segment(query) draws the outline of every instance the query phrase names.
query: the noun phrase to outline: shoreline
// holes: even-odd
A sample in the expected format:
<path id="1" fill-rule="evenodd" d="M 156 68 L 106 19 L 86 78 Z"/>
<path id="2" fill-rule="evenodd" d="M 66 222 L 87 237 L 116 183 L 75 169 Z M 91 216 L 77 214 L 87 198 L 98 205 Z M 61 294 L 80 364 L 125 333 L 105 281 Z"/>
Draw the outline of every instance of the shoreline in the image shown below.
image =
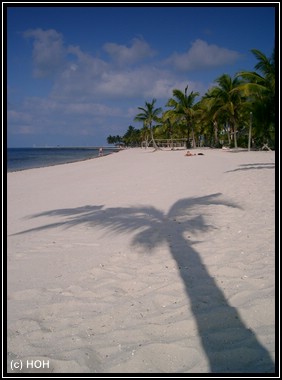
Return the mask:
<path id="1" fill-rule="evenodd" d="M 101 157 L 99 154 L 99 150 L 97 147 L 97 154 L 94 158 L 94 156 L 81 158 L 75 158 L 68 160 L 64 162 L 58 162 L 58 163 L 54 161 L 53 163 L 42 162 L 41 164 L 37 164 L 40 166 L 34 166 L 23 168 L 16 169 L 12 168 L 8 168 L 8 161 L 7 164 L 7 173 L 8 173 L 27 170 L 33 169 L 37 169 L 52 166 L 63 165 L 67 164 L 72 163 L 89 160 L 90 159 L 100 158 Z M 64 147 L 66 148 L 18 148 L 20 149 L 26 149 L 30 150 L 37 149 L 44 149 L 48 150 L 49 149 L 56 150 L 56 149 L 61 151 L 65 149 L 66 150 L 70 150 L 68 149 L 75 150 L 79 150 L 83 149 L 88 150 L 93 148 L 72 148 Z M 103 148 L 102 147 L 103 151 L 111 151 L 104 154 L 101 156 L 105 156 L 113 153 L 117 153 L 121 150 L 119 149 L 113 149 L 109 148 L 105 149 Z M 32 163 L 32 165 L 36 165 L 34 164 Z"/>
<path id="2" fill-rule="evenodd" d="M 24 171 L 33 169 L 37 169 L 55 166 L 62 165 L 70 164 L 78 162 L 81 162 L 98 158 L 102 158 L 100 157 L 98 152 L 97 156 L 78 159 L 74 159 L 73 161 L 70 161 L 58 163 L 48 164 L 26 168 L 18 169 L 7 169 L 7 174 L 10 173 Z M 188 149 L 193 152 L 194 151 L 220 151 L 233 153 L 244 152 L 248 152 L 248 148 L 240 148 L 234 149 L 236 148 L 225 149 L 205 147 L 200 147 L 196 148 L 192 148 Z M 130 150 L 132 149 L 141 150 L 145 152 L 148 150 L 154 152 L 154 149 L 150 147 L 148 148 L 135 147 L 133 148 L 118 148 L 100 147 L 104 150 L 112 150 L 112 152 L 106 154 L 101 157 L 106 156 L 114 153 L 118 153 L 125 150 Z M 60 150 L 69 149 L 86 149 L 84 150 L 91 149 L 100 149 L 97 147 L 39 147 L 33 148 L 8 148 L 11 149 L 56 149 Z M 177 147 L 173 149 L 168 147 L 168 148 L 161 147 L 159 151 L 187 151 L 187 148 Z M 261 152 L 258 150 L 252 150 L 249 152 Z M 276 152 L 272 151 L 274 153 Z"/>
<path id="3" fill-rule="evenodd" d="M 8 242 L 7 254 L 8 334 L 8 372 L 12 372 L 10 363 L 18 357 L 24 364 L 28 360 L 49 360 L 49 367 L 41 372 L 65 373 L 274 373 L 275 354 L 275 152 L 263 151 L 239 152 L 230 155 L 228 151 L 198 148 L 193 152 L 204 152 L 204 156 L 184 157 L 185 150 L 155 152 L 151 149 L 132 148 L 123 150 L 119 155 L 108 154 L 98 161 L 90 159 L 73 163 L 7 173 Z M 25 373 L 35 373 L 35 369 L 25 368 Z"/>
<path id="4" fill-rule="evenodd" d="M 102 157 L 98 155 L 96 157 L 92 157 L 71 161 L 60 163 L 49 164 L 44 166 L 40 166 L 23 169 L 12 170 L 8 170 L 6 174 L 11 173 L 25 171 L 29 170 L 38 169 L 44 168 L 57 166 L 71 164 L 78 162 L 81 162 L 90 160 L 100 158 Z M 119 152 L 111 152 L 113 153 L 109 153 L 105 155 L 102 156 L 106 156 L 112 154 L 117 153 Z"/>

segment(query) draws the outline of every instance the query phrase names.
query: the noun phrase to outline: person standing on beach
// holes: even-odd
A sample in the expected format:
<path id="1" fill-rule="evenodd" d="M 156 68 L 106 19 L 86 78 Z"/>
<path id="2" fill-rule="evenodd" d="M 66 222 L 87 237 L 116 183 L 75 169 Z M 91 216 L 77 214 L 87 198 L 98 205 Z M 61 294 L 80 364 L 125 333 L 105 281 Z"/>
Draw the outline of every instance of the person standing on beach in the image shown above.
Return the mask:
<path id="1" fill-rule="evenodd" d="M 99 148 L 99 157 L 102 156 L 103 156 L 103 148 Z"/>

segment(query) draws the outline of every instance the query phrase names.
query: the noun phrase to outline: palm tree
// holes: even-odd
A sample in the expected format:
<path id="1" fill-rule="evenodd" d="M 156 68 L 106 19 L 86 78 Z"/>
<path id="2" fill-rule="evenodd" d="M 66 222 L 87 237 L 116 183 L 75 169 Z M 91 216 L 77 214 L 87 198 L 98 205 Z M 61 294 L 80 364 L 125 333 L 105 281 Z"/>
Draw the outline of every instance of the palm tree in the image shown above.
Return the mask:
<path id="1" fill-rule="evenodd" d="M 213 146 L 218 147 L 219 143 L 219 138 L 218 133 L 219 129 L 218 116 L 216 118 L 216 102 L 215 97 L 212 96 L 212 92 L 209 90 L 202 98 L 197 104 L 196 111 L 198 116 L 197 119 L 200 126 L 199 130 L 201 134 L 208 137 L 209 145 Z"/>
<path id="2" fill-rule="evenodd" d="M 256 49 L 252 49 L 251 51 L 255 56 L 257 58 L 258 62 L 255 67 L 256 70 L 261 73 L 245 71 L 240 72 L 236 75 L 248 80 L 247 84 L 244 84 L 244 88 L 247 92 L 248 89 L 248 94 L 270 94 L 271 96 L 275 96 L 275 51 L 273 51 L 271 58 L 267 58 L 262 52 Z"/>
<path id="3" fill-rule="evenodd" d="M 164 139 L 169 139 L 171 140 L 170 144 L 172 149 L 173 149 L 173 133 L 175 129 L 176 125 L 176 123 L 175 114 L 170 110 L 163 112 L 162 116 L 160 120 L 160 127 L 161 133 Z"/>
<path id="4" fill-rule="evenodd" d="M 154 138 L 152 124 L 153 122 L 158 120 L 158 116 L 162 111 L 163 110 L 159 107 L 160 108 L 154 108 L 155 103 L 157 99 L 153 99 L 151 103 L 147 102 L 145 102 L 145 107 L 139 107 L 137 108 L 144 112 L 142 112 L 136 115 L 137 116 L 133 119 L 136 121 L 141 121 L 145 124 L 144 125 L 149 127 L 151 136 L 152 143 L 155 150 L 158 150 L 159 148 L 156 143 Z"/>
<path id="5" fill-rule="evenodd" d="M 127 130 L 122 139 L 126 146 L 140 146 L 141 141 L 139 140 L 141 139 L 140 134 L 140 130 L 137 129 L 130 125 Z"/>
<path id="6" fill-rule="evenodd" d="M 246 373 L 250 372 L 263 373 L 274 372 L 274 365 L 268 352 L 261 344 L 252 331 L 245 325 L 235 307 L 229 304 L 224 294 L 214 279 L 207 270 L 199 254 L 192 246 L 197 243 L 186 238 L 188 232 L 198 232 L 202 234 L 214 227 L 205 223 L 204 215 L 208 207 L 221 206 L 238 208 L 238 206 L 223 199 L 221 193 L 214 193 L 206 196 L 182 199 L 174 203 L 166 214 L 152 206 L 104 208 L 103 206 L 88 206 L 71 209 L 58 209 L 45 212 L 36 215 L 32 217 L 51 216 L 64 216 L 63 221 L 20 232 L 20 234 L 61 227 L 75 227 L 81 225 L 105 229 L 118 234 L 135 233 L 132 242 L 132 246 L 143 246 L 146 252 L 150 252 L 159 245 L 166 242 L 176 263 L 186 291 L 191 309 L 196 322 L 199 336 L 210 366 L 210 372 L 215 373 L 225 372 L 234 373 Z M 247 352 L 252 352 L 252 362 Z"/>
<path id="7" fill-rule="evenodd" d="M 118 144 L 122 142 L 123 142 L 123 141 L 122 137 L 118 136 L 120 135 L 114 136 L 109 135 L 107 138 L 107 143 L 110 144 Z"/>
<path id="8" fill-rule="evenodd" d="M 195 147 L 194 125 L 193 124 L 194 109 L 193 108 L 195 102 L 195 98 L 200 94 L 192 91 L 189 95 L 187 94 L 188 84 L 185 89 L 184 93 L 178 89 L 173 89 L 173 97 L 175 98 L 170 98 L 165 106 L 172 107 L 174 108 L 170 111 L 174 112 L 175 116 L 177 116 L 178 120 L 185 120 L 187 127 L 187 149 L 190 145 L 190 131 L 192 131 L 192 135 L 193 147 Z"/>
<path id="9" fill-rule="evenodd" d="M 218 85 L 210 89 L 209 97 L 213 98 L 214 119 L 216 120 L 219 116 L 225 117 L 229 124 L 233 135 L 234 141 L 234 147 L 237 148 L 237 131 L 239 123 L 241 117 L 241 113 L 246 104 L 245 99 L 242 93 L 243 92 L 239 90 L 239 86 L 243 83 L 238 77 L 232 78 L 228 74 L 224 74 L 215 81 L 219 84 Z"/>
<path id="10" fill-rule="evenodd" d="M 143 122 L 143 126 L 140 131 L 140 136 L 142 141 L 141 142 L 142 147 L 144 142 L 145 142 L 145 148 L 147 148 L 149 144 L 149 139 L 150 131 L 148 127 L 145 122 Z"/>
<path id="11" fill-rule="evenodd" d="M 110 135 L 107 137 L 107 143 L 110 144 L 114 144 L 115 139 L 114 136 Z"/>
<path id="12" fill-rule="evenodd" d="M 271 134 L 272 130 L 274 136 L 275 124 L 275 103 L 276 105 L 275 96 L 275 50 L 270 58 L 267 58 L 261 51 L 254 49 L 250 50 L 254 54 L 258 61 L 254 68 L 258 72 L 243 71 L 238 73 L 237 76 L 243 78 L 244 81 L 238 89 L 248 96 L 253 103 L 254 126 L 256 129 L 257 136 L 263 136 L 267 139 L 272 138 Z"/>

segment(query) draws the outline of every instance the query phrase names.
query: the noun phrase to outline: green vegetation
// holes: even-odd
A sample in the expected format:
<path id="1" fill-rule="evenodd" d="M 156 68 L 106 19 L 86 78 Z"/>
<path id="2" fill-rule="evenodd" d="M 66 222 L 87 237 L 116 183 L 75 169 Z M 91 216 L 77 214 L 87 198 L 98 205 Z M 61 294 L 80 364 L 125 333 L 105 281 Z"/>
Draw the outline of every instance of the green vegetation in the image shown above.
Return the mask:
<path id="1" fill-rule="evenodd" d="M 140 111 L 133 120 L 144 123 L 140 130 L 130 126 L 123 136 L 109 136 L 106 141 L 110 144 L 123 144 L 127 146 L 148 146 L 152 144 L 155 150 L 159 149 L 158 143 L 161 139 L 166 141 L 168 146 L 178 139 L 186 140 L 186 148 L 201 146 L 220 147 L 224 145 L 229 147 L 260 148 L 265 144 L 275 149 L 275 50 L 269 59 L 259 50 L 253 49 L 252 52 L 258 61 L 253 72 L 239 72 L 234 77 L 224 74 L 215 80 L 216 85 L 208 90 L 206 94 L 197 102 L 198 92 L 188 92 L 188 84 L 183 92 L 179 89 L 174 89 L 171 98 L 165 103 L 168 109 L 164 111 L 160 108 L 155 108 L 156 98 L 150 102 L 145 102 L 145 107 L 138 107 Z"/>
<path id="2" fill-rule="evenodd" d="M 136 116 L 134 120 L 143 122 L 143 126 L 145 134 L 146 137 L 147 136 L 146 131 L 149 127 L 150 135 L 153 146 L 156 150 L 159 149 L 154 139 L 153 128 L 152 123 L 157 121 L 159 120 L 158 115 L 162 112 L 162 108 L 154 108 L 155 103 L 157 99 L 153 99 L 151 103 L 147 102 L 145 102 L 145 108 L 139 107 L 138 107 L 142 112 L 137 115 Z M 146 140 L 147 142 L 147 137 Z"/>

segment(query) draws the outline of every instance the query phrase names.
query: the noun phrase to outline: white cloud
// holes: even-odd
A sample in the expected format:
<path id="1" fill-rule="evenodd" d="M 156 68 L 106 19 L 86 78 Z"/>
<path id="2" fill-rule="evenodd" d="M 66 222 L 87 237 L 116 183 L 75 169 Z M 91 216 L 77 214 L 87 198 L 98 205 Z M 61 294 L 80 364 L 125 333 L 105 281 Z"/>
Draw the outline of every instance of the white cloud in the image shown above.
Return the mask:
<path id="1" fill-rule="evenodd" d="M 8 117 L 9 122 L 22 122 L 29 123 L 31 120 L 32 119 L 30 114 L 29 113 L 13 110 L 8 110 L 7 115 L 7 119 Z"/>
<path id="2" fill-rule="evenodd" d="M 177 72 L 163 65 L 163 62 L 146 63 L 147 59 L 153 56 L 154 52 L 146 42 L 140 39 L 135 39 L 129 47 L 112 43 L 104 44 L 103 49 L 110 55 L 107 60 L 83 51 L 80 46 L 65 45 L 61 34 L 54 30 L 47 30 L 37 29 L 25 32 L 25 38 L 34 38 L 33 47 L 33 54 L 34 74 L 39 79 L 49 75 L 53 80 L 53 86 L 51 92 L 43 97 L 26 97 L 18 108 L 10 110 L 9 119 L 11 130 L 23 134 L 29 133 L 67 136 L 92 136 L 96 133 L 107 134 L 122 134 L 128 125 L 132 124 L 140 106 L 144 106 L 145 102 L 156 98 L 158 107 L 164 107 L 167 101 L 172 95 L 173 89 L 178 88 L 183 91 L 188 83 L 190 91 L 205 93 L 206 89 L 203 84 L 187 78 L 187 74 Z M 198 65 L 199 60 L 205 65 L 214 65 L 217 58 L 217 63 L 236 57 L 237 53 L 208 44 L 203 41 L 197 40 L 185 55 L 175 54 L 169 58 L 171 64 L 181 69 Z"/>
<path id="3" fill-rule="evenodd" d="M 145 59 L 145 58 L 154 56 L 156 53 L 149 45 L 148 43 L 142 40 L 138 39 L 133 39 L 131 48 L 124 45 L 120 45 L 115 43 L 108 43 L 104 44 L 103 48 L 112 58 L 118 65 L 129 65 Z"/>
<path id="4" fill-rule="evenodd" d="M 52 29 L 45 31 L 41 29 L 37 29 L 33 30 L 29 30 L 23 33 L 25 38 L 33 38 L 33 54 L 34 76 L 38 78 L 52 76 L 61 70 L 65 62 L 65 56 L 66 52 L 63 46 L 63 38 L 61 34 L 56 31 Z"/>
<path id="5" fill-rule="evenodd" d="M 154 73 L 152 69 L 148 67 L 137 67 L 126 70 L 119 67 L 110 66 L 102 61 L 100 66 L 94 58 L 93 60 L 82 64 L 78 63 L 75 72 L 69 68 L 63 72 L 54 84 L 52 92 L 52 98 L 59 100 L 60 99 L 67 101 L 75 98 L 78 102 L 91 100 L 93 102 L 107 101 L 113 99 L 130 99 L 136 97 L 143 97 L 147 90 L 151 88 L 154 82 L 159 75 L 158 71 Z"/>
<path id="6" fill-rule="evenodd" d="M 184 92 L 185 87 L 189 84 L 189 92 L 193 91 L 195 92 L 199 92 L 204 95 L 206 88 L 203 83 L 197 82 L 190 80 L 185 79 L 181 80 L 175 77 L 171 76 L 169 80 L 166 76 L 163 76 L 157 79 L 156 79 L 151 88 L 146 91 L 145 96 L 150 97 L 159 98 L 167 100 L 172 97 L 173 90 L 177 88 Z"/>
<path id="7" fill-rule="evenodd" d="M 122 112 L 120 108 L 116 106 L 112 106 L 101 103 L 90 102 L 81 102 L 74 99 L 70 102 L 59 102 L 53 99 L 48 98 L 28 97 L 23 103 L 21 112 L 9 111 L 11 121 L 27 120 L 31 122 L 35 120 L 44 119 L 47 124 L 49 119 L 54 118 L 58 120 L 62 119 L 66 116 L 77 117 L 83 116 L 88 117 L 121 116 Z"/>
<path id="8" fill-rule="evenodd" d="M 30 127 L 32 126 L 26 125 L 20 125 L 18 129 L 17 133 L 21 135 L 31 135 L 35 133 L 34 128 Z"/>
<path id="9" fill-rule="evenodd" d="M 195 69 L 212 68 L 219 67 L 223 65 L 236 63 L 235 62 L 240 58 L 240 54 L 237 52 L 229 49 L 223 48 L 213 44 L 210 45 L 206 42 L 202 40 L 198 39 L 193 42 L 191 48 L 187 52 L 183 54 L 175 53 L 170 57 L 166 61 L 167 64 L 171 64 L 177 69 L 184 71 L 197 70 Z"/>
<path id="10" fill-rule="evenodd" d="M 66 114 L 76 116 L 84 116 L 99 117 L 104 116 L 102 117 L 121 116 L 122 112 L 120 108 L 116 107 L 111 107 L 104 104 L 92 103 L 76 103 L 72 102 L 74 103 L 69 103 L 65 104 L 63 113 L 64 112 Z"/>
<path id="11" fill-rule="evenodd" d="M 59 107 L 60 103 L 80 104 L 82 102 L 99 104 L 103 101 L 114 99 L 153 98 L 166 98 L 170 97 L 174 88 L 183 87 L 183 82 L 170 70 L 166 70 L 161 64 L 149 65 L 141 64 L 143 60 L 156 54 L 147 42 L 141 39 L 134 39 L 130 47 L 113 43 L 107 43 L 102 47 L 114 61 L 109 62 L 82 51 L 80 47 L 72 45 L 65 46 L 62 35 L 54 30 L 47 30 L 37 29 L 24 32 L 25 38 L 34 38 L 33 51 L 34 74 L 39 78 L 56 73 L 52 90 L 49 96 L 49 107 Z M 187 56 L 175 55 L 170 58 L 174 65 L 184 67 L 186 59 L 191 63 L 191 56 L 195 63 L 199 58 L 207 45 L 204 41 L 197 40 L 193 45 Z M 214 51 L 214 46 L 208 46 L 209 51 Z M 140 64 L 133 67 L 129 64 L 140 62 Z M 50 100 L 56 103 L 51 105 Z"/>
<path id="12" fill-rule="evenodd" d="M 75 46 L 71 45 L 67 48 L 68 57 L 73 56 L 75 56 L 74 57 L 76 61 L 69 64 L 68 69 L 71 69 L 72 71 L 85 72 L 86 69 L 86 75 L 91 75 L 91 77 L 94 76 L 101 75 L 104 71 L 109 69 L 109 64 L 106 62 L 100 59 L 89 54 L 87 54 L 82 51 L 81 50 L 79 46 Z M 75 67 L 75 70 L 72 69 Z"/>
<path id="13" fill-rule="evenodd" d="M 57 134 L 69 135 L 74 134 L 81 135 L 92 134 L 103 125 L 107 126 L 108 121 L 112 119 L 124 119 L 124 111 L 118 106 L 112 106 L 100 103 L 84 102 L 77 102 L 74 98 L 72 102 L 59 102 L 49 98 L 28 97 L 22 104 L 20 110 L 16 110 L 12 109 L 8 111 L 8 122 L 11 133 L 28 134 L 41 134 L 47 132 L 54 135 Z"/>

